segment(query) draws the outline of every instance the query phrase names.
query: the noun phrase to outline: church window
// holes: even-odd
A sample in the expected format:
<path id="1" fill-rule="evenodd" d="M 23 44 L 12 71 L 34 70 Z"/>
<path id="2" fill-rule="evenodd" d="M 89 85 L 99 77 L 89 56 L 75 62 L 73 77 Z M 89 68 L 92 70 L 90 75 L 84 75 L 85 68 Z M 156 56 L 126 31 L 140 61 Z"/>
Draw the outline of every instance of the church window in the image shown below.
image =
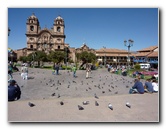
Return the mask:
<path id="1" fill-rule="evenodd" d="M 30 26 L 30 30 L 33 31 L 34 31 L 34 26 Z"/>
<path id="2" fill-rule="evenodd" d="M 60 32 L 60 27 L 57 27 L 57 31 Z"/>
<path id="3" fill-rule="evenodd" d="M 30 45 L 30 48 L 33 49 L 33 45 Z"/>
<path id="4" fill-rule="evenodd" d="M 60 46 L 58 46 L 58 49 L 60 49 Z"/>

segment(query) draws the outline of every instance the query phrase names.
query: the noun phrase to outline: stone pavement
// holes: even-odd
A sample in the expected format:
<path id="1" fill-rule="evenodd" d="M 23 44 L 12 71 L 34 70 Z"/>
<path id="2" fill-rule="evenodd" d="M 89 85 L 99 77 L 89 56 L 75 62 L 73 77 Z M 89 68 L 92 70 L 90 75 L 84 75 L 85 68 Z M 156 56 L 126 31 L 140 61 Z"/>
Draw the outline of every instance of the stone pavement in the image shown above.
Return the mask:
<path id="1" fill-rule="evenodd" d="M 65 70 L 61 70 L 59 75 L 52 75 L 51 70 L 37 69 L 29 68 L 29 80 L 22 80 L 19 71 L 13 74 L 14 78 L 18 83 L 21 88 L 22 94 L 21 99 L 17 101 L 13 102 L 8 102 L 8 121 L 17 122 L 17 121 L 26 122 L 24 121 L 31 122 L 45 121 L 52 122 L 134 122 L 159 122 L 159 97 L 158 93 L 150 94 L 146 93 L 142 95 L 136 94 L 128 94 L 129 89 L 133 84 L 133 78 L 123 76 L 109 73 L 104 69 L 100 69 L 92 72 L 89 79 L 85 79 L 85 71 L 77 70 L 77 78 L 73 78 L 72 72 Z M 28 107 L 28 102 L 33 102 L 36 106 L 32 107 Z M 110 110 L 108 107 L 109 102 L 112 104 L 114 109 Z M 78 110 L 78 105 L 84 106 L 84 110 Z M 126 107 L 127 100 L 131 104 L 131 108 Z M 85 101 L 89 101 L 89 105 L 83 105 L 82 102 Z M 99 102 L 99 106 L 95 106 L 95 101 Z M 94 96 L 95 93 L 100 99 L 96 99 Z M 61 100 L 65 105 L 60 105 Z M 140 81 L 144 83 L 144 79 Z"/>

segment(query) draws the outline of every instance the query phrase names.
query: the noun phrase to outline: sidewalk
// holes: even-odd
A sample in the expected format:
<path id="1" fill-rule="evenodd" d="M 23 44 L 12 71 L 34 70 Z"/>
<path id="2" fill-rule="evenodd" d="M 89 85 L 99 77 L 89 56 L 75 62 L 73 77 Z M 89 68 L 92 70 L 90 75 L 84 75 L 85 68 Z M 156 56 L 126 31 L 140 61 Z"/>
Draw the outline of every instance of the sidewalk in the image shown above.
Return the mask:
<path id="1" fill-rule="evenodd" d="M 11 122 L 159 122 L 159 98 L 158 93 L 156 93 L 150 94 L 146 93 L 142 95 L 138 94 L 117 95 L 107 96 L 102 96 L 98 99 L 92 97 L 70 98 L 55 98 L 39 100 L 21 100 L 13 102 L 8 102 L 8 121 Z M 32 102 L 37 106 L 31 107 L 29 107 L 28 102 Z M 110 102 L 113 106 L 113 110 L 111 110 L 107 107 Z M 78 105 L 84 106 L 84 110 L 78 110 Z M 126 102 L 129 102 L 131 104 L 131 108 L 126 107 Z M 82 102 L 85 101 L 89 101 L 89 105 L 83 105 Z M 99 102 L 99 106 L 95 106 L 95 101 Z M 64 105 L 60 105 L 60 101 L 64 101 Z"/>

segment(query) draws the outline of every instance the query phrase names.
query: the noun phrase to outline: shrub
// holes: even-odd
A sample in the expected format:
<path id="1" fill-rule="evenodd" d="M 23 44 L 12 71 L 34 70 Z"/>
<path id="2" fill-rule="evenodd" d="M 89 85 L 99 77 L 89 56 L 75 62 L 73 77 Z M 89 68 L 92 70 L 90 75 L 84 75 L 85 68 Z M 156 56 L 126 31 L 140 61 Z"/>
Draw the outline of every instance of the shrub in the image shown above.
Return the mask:
<path id="1" fill-rule="evenodd" d="M 140 70 L 141 69 L 139 64 L 136 64 L 134 67 L 135 70 Z"/>

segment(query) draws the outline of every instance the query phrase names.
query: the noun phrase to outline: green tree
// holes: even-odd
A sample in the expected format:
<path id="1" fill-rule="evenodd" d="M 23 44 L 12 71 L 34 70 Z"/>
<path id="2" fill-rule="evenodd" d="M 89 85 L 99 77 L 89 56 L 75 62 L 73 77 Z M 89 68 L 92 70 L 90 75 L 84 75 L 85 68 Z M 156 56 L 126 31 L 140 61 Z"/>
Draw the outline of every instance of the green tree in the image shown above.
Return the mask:
<path id="1" fill-rule="evenodd" d="M 37 61 L 38 63 L 38 67 L 40 67 L 40 62 L 42 61 L 43 62 L 47 61 L 47 56 L 45 52 L 41 51 L 37 51 L 33 53 L 30 53 L 28 56 L 28 60 L 31 61 Z"/>
<path id="2" fill-rule="evenodd" d="M 90 52 L 84 51 L 85 52 L 77 53 L 76 56 L 79 62 L 80 59 L 82 62 L 83 62 L 81 66 L 81 67 L 86 63 L 91 63 L 95 64 L 96 60 L 96 55 L 95 54 Z"/>
<path id="3" fill-rule="evenodd" d="M 64 60 L 66 56 L 65 52 L 61 51 L 51 51 L 49 55 L 48 54 L 48 59 L 53 62 L 55 63 L 59 63 L 63 61 Z"/>

